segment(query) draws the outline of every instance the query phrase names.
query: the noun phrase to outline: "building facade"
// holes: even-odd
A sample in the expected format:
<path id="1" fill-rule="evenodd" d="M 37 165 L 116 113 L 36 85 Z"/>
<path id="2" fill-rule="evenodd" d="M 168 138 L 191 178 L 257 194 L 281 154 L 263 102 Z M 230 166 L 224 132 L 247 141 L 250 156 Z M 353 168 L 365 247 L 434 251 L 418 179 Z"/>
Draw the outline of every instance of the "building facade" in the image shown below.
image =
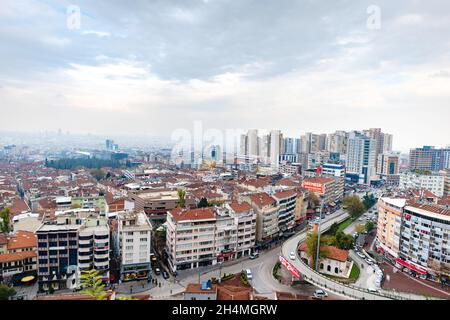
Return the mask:
<path id="1" fill-rule="evenodd" d="M 119 254 L 120 260 L 120 281 L 125 282 L 135 280 L 146 280 L 151 278 L 151 262 L 150 260 L 152 227 L 146 215 L 143 211 L 119 212 L 118 219 L 118 226 L 115 246 L 116 250 Z"/>

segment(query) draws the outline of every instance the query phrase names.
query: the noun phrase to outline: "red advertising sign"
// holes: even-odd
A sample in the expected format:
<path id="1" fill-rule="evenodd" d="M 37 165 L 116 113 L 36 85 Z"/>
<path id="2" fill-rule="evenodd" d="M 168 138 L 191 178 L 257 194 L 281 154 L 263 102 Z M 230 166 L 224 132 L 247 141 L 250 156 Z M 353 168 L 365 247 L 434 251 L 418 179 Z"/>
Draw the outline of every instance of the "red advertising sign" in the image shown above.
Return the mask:
<path id="1" fill-rule="evenodd" d="M 325 190 L 325 188 L 324 184 L 320 183 L 305 181 L 303 183 L 303 188 L 307 189 L 308 191 L 315 192 L 320 194 L 324 194 Z"/>
<path id="2" fill-rule="evenodd" d="M 279 256 L 279 260 L 282 265 L 295 277 L 300 280 L 300 272 L 291 264 L 283 257 L 281 256 Z"/>

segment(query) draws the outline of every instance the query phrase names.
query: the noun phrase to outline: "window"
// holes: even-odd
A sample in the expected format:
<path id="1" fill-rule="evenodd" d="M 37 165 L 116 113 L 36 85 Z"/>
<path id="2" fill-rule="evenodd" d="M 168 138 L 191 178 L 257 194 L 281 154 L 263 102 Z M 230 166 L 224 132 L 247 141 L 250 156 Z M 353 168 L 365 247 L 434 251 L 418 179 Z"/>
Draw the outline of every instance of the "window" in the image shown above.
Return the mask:
<path id="1" fill-rule="evenodd" d="M 337 268 L 336 266 L 334 271 L 337 275 L 339 272 L 339 271 L 338 267 Z"/>
<path id="2" fill-rule="evenodd" d="M 140 241 L 143 242 L 147 242 L 148 239 L 146 238 L 140 238 Z"/>
<path id="3" fill-rule="evenodd" d="M 330 272 L 331 272 L 331 267 L 329 264 L 327 267 L 327 271 Z"/>
<path id="4" fill-rule="evenodd" d="M 129 243 L 133 243 L 133 239 L 126 239 L 126 242 Z"/>
<path id="5" fill-rule="evenodd" d="M 320 269 L 323 269 L 324 268 L 324 264 L 322 263 L 320 263 Z"/>

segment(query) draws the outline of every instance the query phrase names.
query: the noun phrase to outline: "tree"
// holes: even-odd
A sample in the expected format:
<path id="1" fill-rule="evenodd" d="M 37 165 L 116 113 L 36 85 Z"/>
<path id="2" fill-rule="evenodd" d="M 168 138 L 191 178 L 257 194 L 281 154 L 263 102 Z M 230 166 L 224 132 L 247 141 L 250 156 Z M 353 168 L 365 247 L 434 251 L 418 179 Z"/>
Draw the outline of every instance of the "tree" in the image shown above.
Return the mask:
<path id="1" fill-rule="evenodd" d="M 363 213 L 364 213 L 366 209 L 364 205 L 358 196 L 354 195 L 355 196 L 348 196 L 343 199 L 343 205 L 346 209 L 346 210 L 354 220 L 356 218 L 358 217 Z"/>
<path id="2" fill-rule="evenodd" d="M 105 286 L 102 282 L 101 277 L 98 272 L 99 271 L 93 270 L 83 270 L 81 277 L 80 275 L 81 281 L 81 286 L 83 289 L 81 293 L 88 295 L 98 300 L 107 300 L 106 295 L 106 291 L 104 290 Z"/>
<path id="3" fill-rule="evenodd" d="M 360 234 L 364 232 L 365 230 L 365 226 L 363 224 L 359 224 L 355 226 L 355 231 Z"/>
<path id="4" fill-rule="evenodd" d="M 335 222 L 335 223 L 332 224 L 328 232 L 329 234 L 334 236 L 337 232 L 339 228 L 339 224 Z"/>
<path id="5" fill-rule="evenodd" d="M 347 234 L 343 234 L 345 233 L 341 231 L 336 234 L 336 244 L 338 248 L 348 250 L 353 248 L 353 246 L 354 240 L 352 236 Z"/>
<path id="6" fill-rule="evenodd" d="M 377 201 L 374 195 L 373 194 L 367 195 L 366 193 L 363 198 L 363 203 L 366 209 L 367 210 L 374 206 Z"/>
<path id="7" fill-rule="evenodd" d="M 202 197 L 198 203 L 197 206 L 199 208 L 205 208 L 209 206 L 209 204 L 206 198 Z"/>
<path id="8" fill-rule="evenodd" d="M 307 250 L 306 252 L 311 262 L 311 267 L 314 267 L 316 261 L 317 251 L 318 233 L 316 232 L 309 232 L 306 239 Z M 320 244 L 319 257 L 319 261 L 324 258 L 326 258 L 328 253 L 326 249 L 322 249 L 325 244 L 325 242 L 326 238 L 321 237 Z"/>
<path id="9" fill-rule="evenodd" d="M 313 192 L 310 192 L 309 195 L 309 202 L 311 207 L 315 208 L 320 204 L 320 200 L 317 195 Z"/>
<path id="10" fill-rule="evenodd" d="M 178 198 L 177 203 L 177 207 L 181 208 L 185 208 L 185 203 L 186 191 L 181 189 L 178 189 L 177 192 Z"/>
<path id="11" fill-rule="evenodd" d="M 8 300 L 17 293 L 15 289 L 4 284 L 0 284 L 0 300 Z"/>
<path id="12" fill-rule="evenodd" d="M 8 208 L 6 208 L 0 211 L 0 220 L 1 218 L 0 225 L 0 232 L 8 233 L 12 231 L 11 220 L 10 213 L 10 209 Z"/>
<path id="13" fill-rule="evenodd" d="M 105 178 L 105 174 L 103 170 L 101 169 L 93 169 L 95 170 L 91 170 L 91 172 L 90 172 L 93 177 L 98 181 L 99 181 Z"/>
<path id="14" fill-rule="evenodd" d="M 371 221 L 367 221 L 365 225 L 365 228 L 368 233 L 369 233 L 373 230 L 375 226 L 373 222 Z"/>

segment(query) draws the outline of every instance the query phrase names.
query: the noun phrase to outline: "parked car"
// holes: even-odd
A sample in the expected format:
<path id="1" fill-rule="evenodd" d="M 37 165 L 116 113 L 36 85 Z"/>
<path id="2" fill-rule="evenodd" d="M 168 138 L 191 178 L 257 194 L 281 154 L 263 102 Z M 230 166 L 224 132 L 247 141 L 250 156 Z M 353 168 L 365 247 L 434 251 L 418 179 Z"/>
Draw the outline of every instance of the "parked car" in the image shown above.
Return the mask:
<path id="1" fill-rule="evenodd" d="M 250 269 L 245 269 L 245 273 L 247 277 L 248 280 L 252 280 L 252 273 Z"/>
<path id="2" fill-rule="evenodd" d="M 313 298 L 317 299 L 321 299 L 328 296 L 328 295 L 324 290 L 318 289 L 314 291 Z"/>
<path id="3" fill-rule="evenodd" d="M 296 260 L 296 256 L 294 252 L 290 252 L 289 257 L 291 260 Z"/>
<path id="4" fill-rule="evenodd" d="M 253 252 L 255 253 L 251 253 L 249 257 L 251 260 L 255 259 L 259 257 L 259 253 L 257 252 Z"/>
<path id="5" fill-rule="evenodd" d="M 159 267 L 156 267 L 155 269 L 155 273 L 156 275 L 160 275 L 161 273 L 161 271 Z"/>
<path id="6" fill-rule="evenodd" d="M 360 258 L 365 259 L 366 258 L 364 254 L 360 252 L 357 252 L 357 254 Z"/>
<path id="7" fill-rule="evenodd" d="M 169 274 L 165 271 L 162 271 L 162 275 L 165 280 L 166 278 L 166 280 L 170 278 Z"/>
<path id="8" fill-rule="evenodd" d="M 371 259 L 367 258 L 365 260 L 369 265 L 373 265 L 373 261 Z"/>
<path id="9" fill-rule="evenodd" d="M 368 291 L 372 293 L 379 293 L 379 290 L 378 290 L 374 288 L 368 288 Z"/>

